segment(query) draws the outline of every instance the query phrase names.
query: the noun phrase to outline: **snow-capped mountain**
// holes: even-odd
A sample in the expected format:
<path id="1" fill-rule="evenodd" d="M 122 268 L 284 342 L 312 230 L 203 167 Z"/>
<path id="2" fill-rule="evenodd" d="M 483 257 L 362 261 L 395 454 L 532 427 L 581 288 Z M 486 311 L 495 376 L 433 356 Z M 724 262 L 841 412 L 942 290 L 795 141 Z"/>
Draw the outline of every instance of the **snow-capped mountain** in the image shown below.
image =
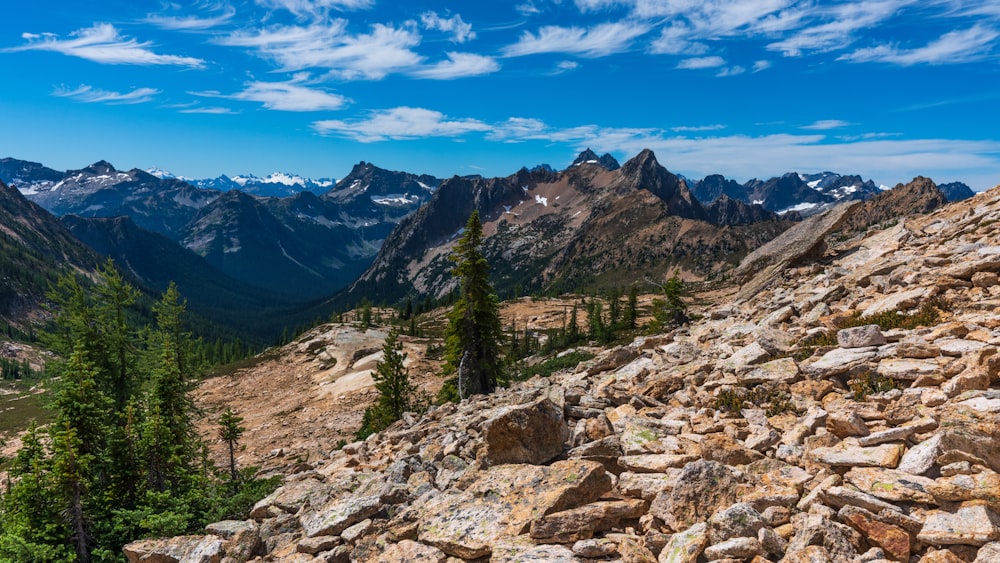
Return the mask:
<path id="1" fill-rule="evenodd" d="M 309 192 L 319 195 L 328 191 L 336 184 L 335 180 L 329 178 L 311 179 L 299 175 L 281 172 L 275 172 L 262 178 L 251 174 L 243 174 L 230 177 L 225 175 L 209 179 L 196 179 L 187 181 L 200 188 L 226 191 L 237 189 L 249 194 L 264 197 L 287 197 L 303 192 Z"/>
<path id="2" fill-rule="evenodd" d="M 781 214 L 796 212 L 804 216 L 817 213 L 840 201 L 869 199 L 881 191 L 871 180 L 865 180 L 856 175 L 844 175 L 827 171 L 814 174 L 803 174 L 792 172 L 766 180 L 751 179 L 743 185 L 719 175 L 711 175 L 693 183 L 692 193 L 703 203 L 710 204 L 722 195 L 748 203 L 762 205 L 765 209 Z"/>

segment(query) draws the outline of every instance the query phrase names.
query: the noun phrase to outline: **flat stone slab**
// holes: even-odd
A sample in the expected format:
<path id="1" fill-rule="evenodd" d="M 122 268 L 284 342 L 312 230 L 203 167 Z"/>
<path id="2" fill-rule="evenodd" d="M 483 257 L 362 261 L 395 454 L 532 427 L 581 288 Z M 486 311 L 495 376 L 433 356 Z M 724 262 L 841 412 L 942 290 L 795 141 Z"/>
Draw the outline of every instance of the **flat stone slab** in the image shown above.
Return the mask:
<path id="1" fill-rule="evenodd" d="M 626 470 L 641 473 L 663 473 L 672 468 L 682 468 L 685 464 L 698 460 L 699 456 L 684 454 L 642 454 L 638 455 L 622 456 L 618 458 L 618 465 Z"/>
<path id="2" fill-rule="evenodd" d="M 880 361 L 877 370 L 880 375 L 898 380 L 913 381 L 923 375 L 927 375 L 939 372 L 941 368 L 935 360 L 923 359 L 895 358 L 887 358 Z"/>
<path id="3" fill-rule="evenodd" d="M 801 378 L 799 367 L 792 358 L 780 358 L 751 368 L 738 375 L 738 379 L 745 384 L 757 384 L 769 382 L 793 383 Z"/>
<path id="4" fill-rule="evenodd" d="M 916 431 L 913 427 L 897 427 L 882 431 L 874 432 L 862 437 L 858 438 L 859 445 L 864 446 L 872 446 L 895 441 L 904 441 Z"/>
<path id="5" fill-rule="evenodd" d="M 934 484 L 935 480 L 897 470 L 880 468 L 858 468 L 852 469 L 845 475 L 845 479 L 859 490 L 881 499 L 893 502 L 916 502 L 926 504 L 932 504 L 936 501 L 928 491 L 928 487 Z"/>
<path id="6" fill-rule="evenodd" d="M 932 510 L 927 513 L 923 527 L 916 537 L 921 541 L 931 545 L 953 545 L 957 544 L 979 546 L 1000 539 L 1000 529 L 998 525 L 1000 521 L 995 513 L 982 502 L 973 501 L 962 506 L 954 513 L 937 510 Z"/>
<path id="7" fill-rule="evenodd" d="M 902 444 L 886 444 L 872 447 L 852 446 L 843 443 L 837 446 L 815 448 L 807 454 L 812 460 L 834 466 L 841 466 L 880 467 L 895 468 L 898 464 L 905 448 Z"/>
<path id="8" fill-rule="evenodd" d="M 808 371 L 820 375 L 836 375 L 848 372 L 853 368 L 875 359 L 878 351 L 877 347 L 867 347 L 865 348 L 853 348 L 849 349 L 837 348 L 826 353 L 819 360 L 808 365 Z"/>

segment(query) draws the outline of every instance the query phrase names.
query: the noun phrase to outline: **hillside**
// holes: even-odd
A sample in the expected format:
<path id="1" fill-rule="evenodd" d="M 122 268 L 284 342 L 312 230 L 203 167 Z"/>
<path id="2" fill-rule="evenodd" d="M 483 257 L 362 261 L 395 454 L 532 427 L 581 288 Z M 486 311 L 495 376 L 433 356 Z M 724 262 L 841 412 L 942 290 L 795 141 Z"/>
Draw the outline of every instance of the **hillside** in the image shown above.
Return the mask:
<path id="1" fill-rule="evenodd" d="M 256 505 L 250 520 L 209 526 L 207 535 L 138 542 L 125 548 L 132 562 L 141 555 L 254 553 L 273 561 L 326 560 L 377 561 L 586 561 L 606 559 L 636 561 L 995 561 L 1000 548 L 998 427 L 1000 322 L 994 312 L 1000 301 L 1000 187 L 969 199 L 835 245 L 825 255 L 787 266 L 783 271 L 756 270 L 756 292 L 740 299 L 718 293 L 691 325 L 608 349 L 572 369 L 405 419 L 367 440 L 291 464 L 284 486 Z M 795 248 L 813 248 L 827 232 L 807 225 L 798 231 Z M 768 264 L 790 259 L 777 254 Z"/>
<path id="2" fill-rule="evenodd" d="M 154 294 L 163 293 L 171 282 L 175 283 L 187 302 L 189 310 L 204 318 L 234 330 L 245 340 L 270 343 L 280 336 L 286 324 L 301 324 L 312 319 L 297 318 L 303 308 L 301 304 L 288 298 L 236 280 L 216 270 L 200 257 L 164 236 L 139 228 L 128 217 L 106 218 L 83 218 L 68 214 L 61 220 L 75 237 L 101 254 L 114 259 L 119 269 L 134 277 L 143 288 Z"/>
<path id="3" fill-rule="evenodd" d="M 40 306 L 49 285 L 55 282 L 59 275 L 68 270 L 92 274 L 96 266 L 101 260 L 96 253 L 80 242 L 53 216 L 37 205 L 25 199 L 18 190 L 9 187 L 0 180 L 0 320 L 17 325 L 23 329 L 26 323 L 42 314 Z"/>

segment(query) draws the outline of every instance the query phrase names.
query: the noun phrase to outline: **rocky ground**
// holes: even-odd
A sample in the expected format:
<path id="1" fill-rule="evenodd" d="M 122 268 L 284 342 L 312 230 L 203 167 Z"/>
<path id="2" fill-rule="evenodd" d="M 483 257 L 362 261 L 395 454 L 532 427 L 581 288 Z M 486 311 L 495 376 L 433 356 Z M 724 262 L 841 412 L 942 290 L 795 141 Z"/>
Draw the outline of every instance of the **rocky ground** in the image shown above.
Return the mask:
<path id="1" fill-rule="evenodd" d="M 577 368 L 404 419 L 386 431 L 328 454 L 321 450 L 298 464 L 280 489 L 257 504 L 248 520 L 212 524 L 203 535 L 136 542 L 125 548 L 129 561 L 438 562 L 450 561 L 803 562 L 902 561 L 932 563 L 1000 561 L 1000 314 L 1000 187 L 972 199 L 842 244 L 822 256 L 815 252 L 835 221 L 820 217 L 797 234 L 793 255 L 772 247 L 754 271 L 742 269 L 744 289 L 688 326 L 607 350 Z M 282 400 L 272 387 L 269 400 Z"/>

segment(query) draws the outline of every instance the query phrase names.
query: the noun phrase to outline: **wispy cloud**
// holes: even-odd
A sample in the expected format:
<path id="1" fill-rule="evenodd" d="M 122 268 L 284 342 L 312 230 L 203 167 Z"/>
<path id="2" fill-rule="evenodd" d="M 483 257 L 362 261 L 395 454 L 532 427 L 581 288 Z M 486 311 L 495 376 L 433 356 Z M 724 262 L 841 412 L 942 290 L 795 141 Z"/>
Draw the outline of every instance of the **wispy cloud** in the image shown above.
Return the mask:
<path id="1" fill-rule="evenodd" d="M 524 32 L 516 43 L 504 49 L 505 56 L 512 57 L 548 53 L 561 53 L 574 54 L 585 57 L 600 57 L 627 51 L 635 39 L 649 31 L 649 25 L 638 22 L 615 22 L 600 24 L 590 28 L 551 26 L 544 26 L 535 34 L 528 31 Z"/>
<path id="2" fill-rule="evenodd" d="M 153 88 L 136 88 L 129 92 L 122 93 L 98 89 L 88 85 L 82 85 L 74 89 L 63 87 L 56 88 L 52 95 L 59 97 L 64 97 L 87 103 L 103 103 L 115 105 L 124 105 L 145 103 L 153 100 L 161 91 Z"/>
<path id="3" fill-rule="evenodd" d="M 735 66 L 727 67 L 722 69 L 718 72 L 716 74 L 717 77 L 724 77 L 735 76 L 743 74 L 747 71 L 744 67 L 737 65 L 733 65 Z"/>
<path id="4" fill-rule="evenodd" d="M 681 69 L 696 69 L 717 68 L 725 65 L 726 61 L 722 57 L 716 56 L 709 56 L 705 57 L 698 57 L 681 60 L 677 65 L 676 68 Z"/>
<path id="5" fill-rule="evenodd" d="M 477 36 L 472 30 L 472 26 L 462 20 L 461 16 L 457 14 L 449 18 L 445 18 L 440 16 L 434 12 L 425 12 L 421 17 L 421 21 L 425 29 L 431 30 L 435 30 L 451 34 L 452 41 L 456 43 L 463 43 L 473 39 Z"/>
<path id="6" fill-rule="evenodd" d="M 270 9 L 287 11 L 299 17 L 306 17 L 319 18 L 327 14 L 332 10 L 343 11 L 368 9 L 374 5 L 374 0 L 256 0 L 257 4 Z"/>
<path id="7" fill-rule="evenodd" d="M 772 67 L 772 62 L 768 60 L 759 60 L 754 62 L 752 69 L 752 73 L 757 73 Z"/>
<path id="8" fill-rule="evenodd" d="M 134 39 L 122 36 L 112 24 L 100 23 L 88 28 L 83 28 L 72 33 L 70 39 L 60 39 L 57 35 L 48 33 L 40 34 L 23 33 L 22 37 L 28 41 L 27 45 L 5 49 L 9 52 L 26 51 L 51 51 L 104 64 L 145 65 L 170 65 L 200 68 L 205 67 L 205 61 L 199 58 L 171 55 L 158 54 L 149 49 L 152 44 L 148 42 L 140 42 Z"/>
<path id="9" fill-rule="evenodd" d="M 726 128 L 726 126 L 721 124 L 711 124 L 713 125 L 693 126 L 679 126 L 671 127 L 670 130 L 676 132 L 703 132 L 720 130 Z"/>
<path id="10" fill-rule="evenodd" d="M 875 27 L 897 14 L 900 10 L 917 0 L 864 0 L 813 8 L 811 19 L 815 20 L 812 24 L 802 27 L 782 40 L 770 43 L 767 48 L 781 53 L 786 56 L 800 56 L 809 52 L 822 52 L 845 48 L 856 41 L 861 30 Z"/>
<path id="11" fill-rule="evenodd" d="M 189 114 L 197 114 L 220 115 L 234 115 L 239 113 L 229 108 L 221 107 L 192 107 L 190 108 L 180 109 L 178 113 Z"/>
<path id="12" fill-rule="evenodd" d="M 243 31 L 215 40 L 222 45 L 250 48 L 263 58 L 275 62 L 283 71 L 297 71 L 305 69 L 327 69 L 332 77 L 339 79 L 380 79 L 391 73 L 413 69 L 422 63 L 423 57 L 412 50 L 420 44 L 420 36 L 412 25 L 397 27 L 381 24 L 372 25 L 370 33 L 352 35 L 346 31 L 347 21 L 342 18 L 305 26 L 277 26 L 251 31 Z"/>
<path id="13" fill-rule="evenodd" d="M 912 49 L 901 49 L 895 46 L 885 45 L 859 49 L 838 59 L 854 62 L 880 62 L 908 66 L 919 64 L 953 64 L 979 60 L 990 54 L 994 43 L 1000 34 L 997 30 L 981 25 L 977 25 L 969 29 L 949 32 L 923 47 Z"/>
<path id="14" fill-rule="evenodd" d="M 580 64 L 576 61 L 564 60 L 557 63 L 554 69 L 550 74 L 555 75 L 562 74 L 573 71 L 580 68 Z"/>
<path id="15" fill-rule="evenodd" d="M 349 121 L 335 120 L 314 121 L 313 126 L 316 131 L 322 134 L 327 134 L 350 138 L 360 142 L 373 142 L 389 140 L 402 140 L 435 137 L 460 137 L 468 133 L 477 131 L 482 132 L 487 131 L 491 128 L 481 121 L 473 119 L 453 119 L 440 112 L 421 108 L 399 107 L 388 110 L 372 112 L 369 116 L 363 119 Z"/>
<path id="16" fill-rule="evenodd" d="M 330 110 L 339 110 L 347 104 L 347 99 L 342 96 L 301 84 L 308 76 L 299 76 L 294 80 L 286 82 L 249 82 L 243 91 L 235 94 L 223 94 L 216 92 L 191 92 L 191 94 L 206 97 L 213 97 L 261 103 L 267 109 L 292 112 L 306 112 Z"/>
<path id="17" fill-rule="evenodd" d="M 802 126 L 801 129 L 809 130 L 822 131 L 845 127 L 851 125 L 849 122 L 838 120 L 819 120 L 808 125 Z"/>
<path id="18" fill-rule="evenodd" d="M 446 80 L 494 73 L 501 69 L 500 65 L 494 58 L 470 53 L 447 52 L 448 60 L 412 71 L 411 75 L 420 78 Z"/>
<path id="19" fill-rule="evenodd" d="M 229 5 L 220 5 L 215 8 L 220 14 L 207 17 L 200 17 L 192 15 L 174 16 L 159 14 L 150 14 L 146 17 L 146 21 L 163 29 L 178 31 L 202 31 L 218 27 L 230 22 L 236 14 L 236 9 Z"/>

